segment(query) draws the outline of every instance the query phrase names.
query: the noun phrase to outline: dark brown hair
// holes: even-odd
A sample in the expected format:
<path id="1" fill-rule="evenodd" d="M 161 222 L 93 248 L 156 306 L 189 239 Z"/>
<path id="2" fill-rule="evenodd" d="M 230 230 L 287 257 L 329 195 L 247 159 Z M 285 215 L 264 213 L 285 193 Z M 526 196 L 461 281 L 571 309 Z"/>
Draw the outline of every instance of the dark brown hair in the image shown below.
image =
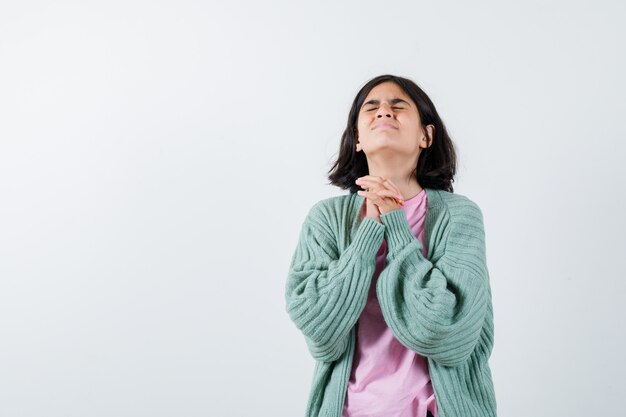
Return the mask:
<path id="1" fill-rule="evenodd" d="M 387 74 L 375 77 L 366 83 L 356 95 L 349 113 L 347 125 L 342 135 L 338 158 L 328 172 L 329 184 L 334 185 L 354 193 L 362 189 L 354 182 L 357 178 L 369 174 L 366 156 L 363 151 L 356 152 L 356 138 L 359 110 L 370 91 L 377 85 L 387 81 L 395 82 L 413 101 L 417 107 L 423 127 L 430 124 L 434 124 L 434 135 L 431 146 L 421 149 L 413 174 L 422 188 L 433 188 L 453 192 L 452 184 L 456 170 L 456 154 L 453 143 L 446 130 L 444 123 L 438 114 L 434 105 L 425 92 L 416 83 L 406 78 Z"/>

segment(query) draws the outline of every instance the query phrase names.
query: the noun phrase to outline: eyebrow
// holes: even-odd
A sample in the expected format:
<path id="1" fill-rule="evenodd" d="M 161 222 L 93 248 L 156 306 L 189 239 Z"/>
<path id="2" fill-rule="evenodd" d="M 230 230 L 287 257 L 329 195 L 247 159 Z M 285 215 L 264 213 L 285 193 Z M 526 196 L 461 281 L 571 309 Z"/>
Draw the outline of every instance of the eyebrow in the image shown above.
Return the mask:
<path id="1" fill-rule="evenodd" d="M 391 104 L 404 103 L 410 106 L 410 105 L 407 101 L 400 98 L 394 98 L 390 100 Z M 363 104 L 362 107 L 363 107 L 369 104 L 376 105 L 380 104 L 380 101 L 378 100 L 369 100 L 369 101 Z"/>

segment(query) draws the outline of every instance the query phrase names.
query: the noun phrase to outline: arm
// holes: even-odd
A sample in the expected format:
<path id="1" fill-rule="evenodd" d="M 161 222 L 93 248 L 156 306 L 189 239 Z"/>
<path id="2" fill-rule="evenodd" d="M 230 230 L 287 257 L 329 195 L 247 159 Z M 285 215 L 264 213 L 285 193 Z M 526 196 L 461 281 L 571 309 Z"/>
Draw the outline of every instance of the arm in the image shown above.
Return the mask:
<path id="1" fill-rule="evenodd" d="M 478 342 L 489 300 L 484 231 L 482 214 L 478 206 L 470 201 L 460 210 L 455 211 L 453 216 L 446 212 L 444 222 L 443 253 L 436 251 L 439 258 L 433 263 L 422 255 L 422 244 L 413 234 L 402 210 L 395 210 L 381 215 L 381 220 L 385 226 L 388 246 L 387 265 L 381 273 L 377 287 L 377 294 L 383 315 L 394 334 L 402 344 L 421 355 L 429 357 L 445 366 L 458 366 L 469 358 Z"/>
<path id="2" fill-rule="evenodd" d="M 291 319 L 304 334 L 308 349 L 316 360 L 329 362 L 338 359 L 347 348 L 349 332 L 355 324 L 366 304 L 368 291 L 375 268 L 375 257 L 384 237 L 384 225 L 368 217 L 363 218 L 352 242 L 339 254 L 331 232 L 323 215 L 317 214 L 315 205 L 303 223 L 298 243 L 293 255 L 287 278 L 285 295 L 286 309 Z"/>

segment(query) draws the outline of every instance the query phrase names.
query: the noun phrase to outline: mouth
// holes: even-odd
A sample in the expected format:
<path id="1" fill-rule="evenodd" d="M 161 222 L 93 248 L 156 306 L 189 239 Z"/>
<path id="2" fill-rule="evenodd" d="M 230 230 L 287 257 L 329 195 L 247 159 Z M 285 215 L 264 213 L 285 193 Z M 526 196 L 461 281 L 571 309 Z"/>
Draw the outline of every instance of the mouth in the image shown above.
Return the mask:
<path id="1" fill-rule="evenodd" d="M 392 129 L 397 129 L 396 127 L 390 124 L 382 124 L 374 127 L 374 129 L 381 129 L 385 128 Z"/>

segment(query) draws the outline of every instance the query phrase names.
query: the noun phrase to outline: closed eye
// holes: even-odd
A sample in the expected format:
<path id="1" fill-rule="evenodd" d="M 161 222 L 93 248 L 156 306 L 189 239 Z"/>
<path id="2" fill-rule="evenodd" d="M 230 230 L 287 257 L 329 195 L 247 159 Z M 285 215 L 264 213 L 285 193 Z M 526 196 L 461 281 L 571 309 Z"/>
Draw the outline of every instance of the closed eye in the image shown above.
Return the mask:
<path id="1" fill-rule="evenodd" d="M 392 109 L 403 109 L 403 107 L 399 107 L 396 106 L 392 107 Z M 365 111 L 371 111 L 377 109 L 375 108 L 371 108 L 367 110 Z"/>

